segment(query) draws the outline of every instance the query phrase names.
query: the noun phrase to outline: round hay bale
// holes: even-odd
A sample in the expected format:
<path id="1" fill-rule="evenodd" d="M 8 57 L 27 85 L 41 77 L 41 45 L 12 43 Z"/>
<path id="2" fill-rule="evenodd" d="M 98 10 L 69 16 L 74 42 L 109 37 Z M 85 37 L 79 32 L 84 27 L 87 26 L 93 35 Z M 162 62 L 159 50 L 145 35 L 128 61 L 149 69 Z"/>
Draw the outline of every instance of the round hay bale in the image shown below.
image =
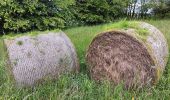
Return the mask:
<path id="1" fill-rule="evenodd" d="M 40 34 L 36 36 L 23 36 L 13 39 L 5 39 L 4 42 L 5 46 L 7 50 L 8 59 L 8 63 L 11 74 L 16 83 L 16 85 L 20 87 L 27 86 L 34 86 L 35 84 L 40 82 L 40 84 L 43 80 L 50 79 L 54 79 L 58 78 L 61 74 L 68 72 L 77 71 L 79 66 L 78 63 L 77 55 L 74 47 L 72 43 L 68 37 L 63 33 L 62 32 L 58 33 L 51 33 L 51 32 L 47 34 Z"/>
<path id="2" fill-rule="evenodd" d="M 86 59 L 90 73 L 92 79 L 99 81 L 106 80 L 108 80 L 112 82 L 117 85 L 118 84 L 123 83 L 126 88 L 149 86 L 153 84 L 157 83 L 162 72 L 165 68 L 167 62 L 168 54 L 168 46 L 163 34 L 156 28 L 153 26 L 147 23 L 143 22 L 138 22 L 136 28 L 131 28 L 124 30 L 120 30 L 104 32 L 96 36 L 91 43 L 87 52 Z"/>

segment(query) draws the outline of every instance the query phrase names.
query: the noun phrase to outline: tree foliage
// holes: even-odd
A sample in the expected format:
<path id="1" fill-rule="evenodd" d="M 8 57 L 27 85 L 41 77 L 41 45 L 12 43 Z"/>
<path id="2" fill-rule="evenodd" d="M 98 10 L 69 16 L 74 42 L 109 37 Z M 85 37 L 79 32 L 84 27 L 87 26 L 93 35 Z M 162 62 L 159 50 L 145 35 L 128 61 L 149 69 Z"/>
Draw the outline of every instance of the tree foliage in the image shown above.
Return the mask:
<path id="1" fill-rule="evenodd" d="M 170 0 L 0 0 L 0 34 L 2 34 L 2 32 L 7 32 L 11 31 L 16 32 L 23 32 L 36 29 L 41 30 L 45 30 L 57 28 L 61 28 L 73 26 L 82 24 L 86 24 L 89 25 L 103 23 L 113 21 L 119 18 L 125 17 L 134 18 L 143 18 L 147 17 L 149 9 L 153 11 L 155 15 L 157 15 L 163 17 L 167 16 L 168 13 L 170 13 Z M 139 7 L 140 11 L 136 11 Z"/>
<path id="2" fill-rule="evenodd" d="M 0 28 L 6 31 L 25 31 L 33 29 L 43 30 L 56 28 L 60 28 L 64 27 L 65 21 L 63 18 L 64 17 L 61 13 L 66 10 L 68 10 L 68 6 L 74 4 L 74 0 L 0 0 Z"/>
<path id="3" fill-rule="evenodd" d="M 159 3 L 155 3 L 153 6 L 155 15 L 162 18 L 165 17 L 166 17 L 167 14 L 170 13 L 170 0 L 159 0 Z"/>
<path id="4" fill-rule="evenodd" d="M 76 4 L 77 16 L 78 19 L 88 24 L 94 24 L 106 22 L 111 21 L 119 17 L 124 16 L 124 11 L 126 6 L 126 2 L 125 1 L 127 0 L 77 0 Z"/>

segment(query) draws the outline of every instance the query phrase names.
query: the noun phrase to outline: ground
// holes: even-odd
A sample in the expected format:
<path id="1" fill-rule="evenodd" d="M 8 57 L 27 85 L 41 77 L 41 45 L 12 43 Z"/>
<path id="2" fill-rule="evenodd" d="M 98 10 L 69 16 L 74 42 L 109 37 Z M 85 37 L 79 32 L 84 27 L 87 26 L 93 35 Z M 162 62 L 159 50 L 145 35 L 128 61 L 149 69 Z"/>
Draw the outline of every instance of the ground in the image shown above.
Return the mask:
<path id="1" fill-rule="evenodd" d="M 156 100 L 169 100 L 170 98 L 170 58 L 166 68 L 166 69 L 158 84 L 152 87 L 148 88 L 133 90 L 124 90 L 121 84 L 118 86 L 114 87 L 107 82 L 100 83 L 95 83 L 94 81 L 89 78 L 88 73 L 86 66 L 85 59 L 85 54 L 88 47 L 88 46 L 93 38 L 95 36 L 99 33 L 104 31 L 119 27 L 126 27 L 120 25 L 126 25 L 119 22 L 117 22 L 121 24 L 117 24 L 111 23 L 101 25 L 93 26 L 88 26 L 65 29 L 64 31 L 70 38 L 74 44 L 76 48 L 78 55 L 80 63 L 80 73 L 76 74 L 63 75 L 56 81 L 49 81 L 46 83 L 39 85 L 34 88 L 16 88 L 10 81 L 9 77 L 5 71 L 4 62 L 1 58 L 0 65 L 0 100 L 9 99 L 13 99 L 18 100 L 22 99 L 26 100 L 30 100 L 34 99 L 35 100 L 40 99 L 44 100 L 48 99 L 57 100 L 66 100 L 70 99 L 79 100 L 101 100 L 122 99 L 129 100 L 134 99 L 132 98 L 139 100 L 144 99 L 151 100 L 149 99 Z M 170 20 L 166 19 L 162 20 L 144 20 L 147 22 L 154 25 L 155 26 L 162 31 L 167 39 L 170 48 L 170 31 L 169 27 L 170 23 Z M 2 46 L 1 41 L 0 43 L 0 47 Z M 0 52 L 1 56 L 3 52 Z"/>

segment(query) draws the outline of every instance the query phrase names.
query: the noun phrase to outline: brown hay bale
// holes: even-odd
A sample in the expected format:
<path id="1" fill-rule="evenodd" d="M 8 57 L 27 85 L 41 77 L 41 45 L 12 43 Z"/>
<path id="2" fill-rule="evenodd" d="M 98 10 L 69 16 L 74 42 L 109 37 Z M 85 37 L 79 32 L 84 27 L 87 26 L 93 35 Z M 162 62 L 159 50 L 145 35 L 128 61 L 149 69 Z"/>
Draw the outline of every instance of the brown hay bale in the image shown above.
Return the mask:
<path id="1" fill-rule="evenodd" d="M 24 36 L 13 39 L 5 39 L 4 42 L 7 49 L 8 59 L 8 64 L 10 68 L 9 68 L 14 79 L 18 87 L 27 86 L 32 86 L 39 82 L 42 82 L 42 80 L 50 79 L 54 79 L 58 78 L 61 74 L 68 72 L 76 71 L 79 68 L 77 56 L 74 46 L 70 40 L 64 33 L 60 32 L 61 33 L 56 33 L 40 34 L 36 36 Z"/>
<path id="2" fill-rule="evenodd" d="M 95 80 L 100 81 L 105 80 L 105 79 L 115 83 L 116 84 L 123 82 L 126 88 L 135 87 L 139 87 L 151 85 L 157 82 L 158 81 L 162 71 L 164 70 L 167 62 L 168 52 L 168 46 L 166 40 L 161 32 L 153 26 L 149 24 L 142 22 L 138 23 L 139 26 L 136 31 L 136 29 L 131 29 L 105 32 L 96 36 L 91 43 L 87 52 L 86 59 L 87 62 L 89 67 L 91 78 Z M 144 30 L 142 29 L 147 30 L 148 34 L 145 34 L 145 40 L 141 35 L 138 30 L 139 30 Z"/>

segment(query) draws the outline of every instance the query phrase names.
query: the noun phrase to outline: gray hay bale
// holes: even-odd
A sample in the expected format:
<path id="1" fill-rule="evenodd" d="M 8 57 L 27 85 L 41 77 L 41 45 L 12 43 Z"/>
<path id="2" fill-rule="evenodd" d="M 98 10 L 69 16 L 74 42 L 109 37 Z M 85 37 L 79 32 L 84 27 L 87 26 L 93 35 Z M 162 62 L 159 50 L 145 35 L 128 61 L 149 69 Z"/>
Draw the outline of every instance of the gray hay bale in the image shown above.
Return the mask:
<path id="1" fill-rule="evenodd" d="M 146 30 L 148 34 L 145 34 L 145 36 L 141 36 L 139 32 L 135 29 L 131 28 L 131 29 L 122 30 L 110 31 L 102 33 L 96 36 L 91 43 L 87 52 L 86 59 L 88 66 L 90 72 L 91 78 L 97 81 L 109 80 L 110 81 L 117 85 L 123 82 L 125 87 L 128 88 L 137 87 L 150 86 L 158 82 L 159 79 L 162 73 L 165 68 L 168 58 L 168 46 L 163 34 L 156 28 L 153 26 L 147 23 L 143 22 L 138 22 L 138 30 Z"/>
<path id="2" fill-rule="evenodd" d="M 40 34 L 36 36 L 24 36 L 13 39 L 6 39 L 5 38 L 4 43 L 6 47 L 8 56 L 8 64 L 11 70 L 12 71 L 10 71 L 16 83 L 16 85 L 20 87 L 25 86 L 33 86 L 37 83 L 43 81 L 41 80 L 50 79 L 54 79 L 58 78 L 61 74 L 68 72 L 77 71 L 79 66 L 78 63 L 77 55 L 74 47 L 72 43 L 68 37 L 63 33 L 62 32 L 58 33 L 53 33 L 51 32 L 47 34 Z"/>

